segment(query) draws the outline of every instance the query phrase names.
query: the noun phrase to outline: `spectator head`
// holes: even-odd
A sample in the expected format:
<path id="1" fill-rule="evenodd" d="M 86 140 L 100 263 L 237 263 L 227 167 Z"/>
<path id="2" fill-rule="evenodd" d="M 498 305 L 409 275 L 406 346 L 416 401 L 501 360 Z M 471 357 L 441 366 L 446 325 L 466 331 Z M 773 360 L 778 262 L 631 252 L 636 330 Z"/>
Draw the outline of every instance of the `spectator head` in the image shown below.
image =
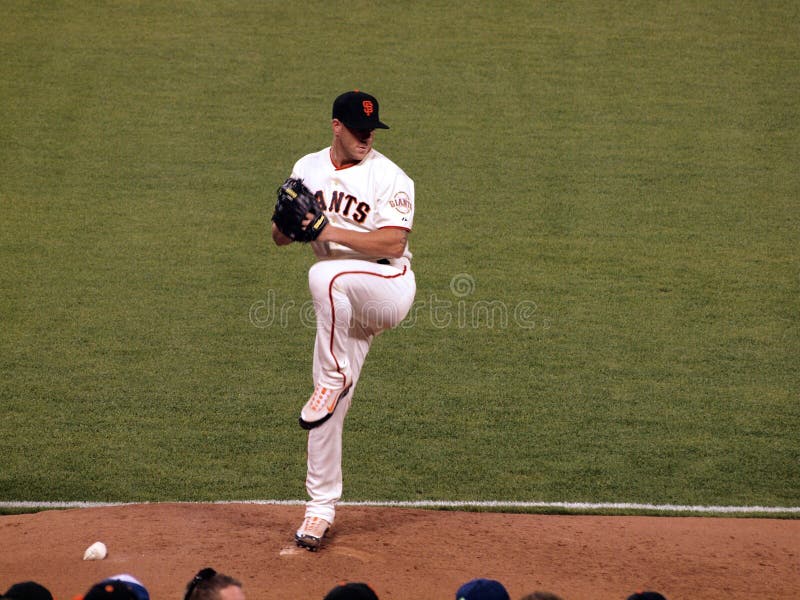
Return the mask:
<path id="1" fill-rule="evenodd" d="M 460 587 L 456 594 L 456 600 L 511 600 L 506 589 L 499 581 L 483 578 L 478 578 L 467 582 Z"/>
<path id="2" fill-rule="evenodd" d="M 137 596 L 130 585 L 124 581 L 108 579 L 94 584 L 84 596 L 82 600 L 138 600 Z"/>
<path id="3" fill-rule="evenodd" d="M 112 582 L 120 582 L 126 586 L 134 595 L 137 600 L 150 600 L 149 593 L 142 583 L 130 574 L 119 574 L 111 577 L 107 578 L 100 582 L 102 584 Z"/>
<path id="4" fill-rule="evenodd" d="M 42 585 L 33 581 L 26 581 L 18 583 L 12 585 L 0 598 L 11 600 L 54 600 L 50 591 Z"/>
<path id="5" fill-rule="evenodd" d="M 667 600 L 662 594 L 654 591 L 644 591 L 642 592 L 638 592 L 630 596 L 629 596 L 627 600 Z"/>
<path id="6" fill-rule="evenodd" d="M 216 572 L 213 568 L 204 568 L 199 571 L 187 585 L 184 600 L 245 600 L 241 582 L 230 576 Z"/>
<path id="7" fill-rule="evenodd" d="M 323 600 L 379 600 L 377 595 L 368 584 L 360 582 L 351 582 L 338 585 L 330 590 Z"/>

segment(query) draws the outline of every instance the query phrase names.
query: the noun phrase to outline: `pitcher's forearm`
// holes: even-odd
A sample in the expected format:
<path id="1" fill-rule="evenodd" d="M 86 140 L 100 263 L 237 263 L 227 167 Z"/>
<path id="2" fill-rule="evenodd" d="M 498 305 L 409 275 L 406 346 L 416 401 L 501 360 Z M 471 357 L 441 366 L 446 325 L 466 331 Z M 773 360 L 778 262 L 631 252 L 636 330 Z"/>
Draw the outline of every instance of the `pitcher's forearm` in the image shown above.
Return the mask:
<path id="1" fill-rule="evenodd" d="M 317 240 L 337 243 L 348 247 L 364 255 L 391 258 L 400 258 L 405 251 L 408 233 L 406 230 L 397 228 L 386 228 L 368 232 L 356 232 L 331 225 L 327 225 Z"/>

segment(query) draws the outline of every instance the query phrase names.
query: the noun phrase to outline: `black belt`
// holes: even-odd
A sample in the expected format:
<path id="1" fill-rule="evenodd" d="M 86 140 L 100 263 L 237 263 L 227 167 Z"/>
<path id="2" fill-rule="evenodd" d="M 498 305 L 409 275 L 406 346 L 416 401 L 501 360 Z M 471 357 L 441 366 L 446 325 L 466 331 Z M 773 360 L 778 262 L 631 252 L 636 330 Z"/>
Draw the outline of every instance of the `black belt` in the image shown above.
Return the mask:
<path id="1" fill-rule="evenodd" d="M 375 261 L 379 264 L 384 265 L 389 265 L 391 264 L 388 258 L 382 258 Z"/>

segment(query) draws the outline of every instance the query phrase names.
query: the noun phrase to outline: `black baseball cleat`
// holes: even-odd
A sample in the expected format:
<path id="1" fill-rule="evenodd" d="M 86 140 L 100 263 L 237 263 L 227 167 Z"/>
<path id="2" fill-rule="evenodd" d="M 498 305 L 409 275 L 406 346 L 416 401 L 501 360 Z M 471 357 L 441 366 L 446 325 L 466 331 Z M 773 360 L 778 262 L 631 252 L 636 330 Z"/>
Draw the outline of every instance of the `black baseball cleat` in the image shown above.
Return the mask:
<path id="1" fill-rule="evenodd" d="M 299 423 L 302 428 L 308 430 L 312 429 L 321 425 L 331 418 L 338 404 L 339 400 L 345 397 L 351 388 L 352 384 L 341 390 L 333 390 L 320 385 L 316 385 L 313 393 L 301 411 Z"/>

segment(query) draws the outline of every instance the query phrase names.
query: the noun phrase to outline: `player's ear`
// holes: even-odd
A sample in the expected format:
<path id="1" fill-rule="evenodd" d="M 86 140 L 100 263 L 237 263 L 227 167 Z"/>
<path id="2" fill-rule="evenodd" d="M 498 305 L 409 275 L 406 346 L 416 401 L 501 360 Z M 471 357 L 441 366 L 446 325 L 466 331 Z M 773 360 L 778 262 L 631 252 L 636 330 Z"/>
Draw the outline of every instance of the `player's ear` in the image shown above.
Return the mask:
<path id="1" fill-rule="evenodd" d="M 332 131 L 334 135 L 338 135 L 344 127 L 344 125 L 339 119 L 333 118 L 331 124 L 332 122 Z"/>

